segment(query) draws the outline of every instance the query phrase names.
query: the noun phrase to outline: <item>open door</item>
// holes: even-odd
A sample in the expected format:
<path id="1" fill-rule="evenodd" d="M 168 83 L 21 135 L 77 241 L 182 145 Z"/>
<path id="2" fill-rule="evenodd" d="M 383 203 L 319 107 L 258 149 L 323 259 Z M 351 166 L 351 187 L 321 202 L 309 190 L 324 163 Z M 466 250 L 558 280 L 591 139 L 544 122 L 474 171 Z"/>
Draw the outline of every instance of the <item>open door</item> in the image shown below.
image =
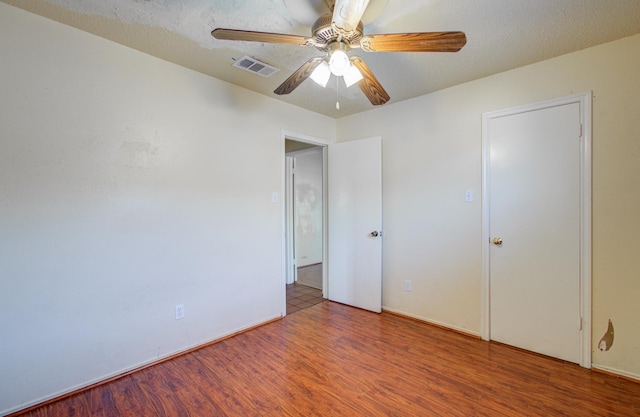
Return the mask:
<path id="1" fill-rule="evenodd" d="M 382 214 L 381 139 L 377 137 L 334 144 L 328 146 L 328 296 L 330 300 L 376 312 L 381 312 L 382 300 Z"/>

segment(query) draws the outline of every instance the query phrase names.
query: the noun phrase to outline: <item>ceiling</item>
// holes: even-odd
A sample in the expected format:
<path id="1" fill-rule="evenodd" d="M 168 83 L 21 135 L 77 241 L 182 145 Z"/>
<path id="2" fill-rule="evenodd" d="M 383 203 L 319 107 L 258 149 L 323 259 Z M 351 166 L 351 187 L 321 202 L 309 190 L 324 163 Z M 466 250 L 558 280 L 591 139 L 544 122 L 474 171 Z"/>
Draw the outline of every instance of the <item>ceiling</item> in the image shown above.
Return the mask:
<path id="1" fill-rule="evenodd" d="M 323 54 L 314 47 L 217 40 L 210 35 L 211 30 L 219 27 L 310 36 L 312 21 L 327 10 L 323 0 L 0 0 L 7 3 L 231 83 L 333 118 L 338 118 L 374 108 L 356 85 L 348 89 L 333 78 L 325 89 L 308 79 L 289 95 L 277 96 L 273 92 L 284 80 L 309 59 Z M 635 34 L 640 33 L 640 0 L 372 0 L 363 19 L 365 34 L 443 31 L 464 31 L 468 42 L 459 53 L 369 53 L 359 50 L 351 53 L 362 57 L 391 97 L 388 105 L 455 85 Z M 281 69 L 267 78 L 233 67 L 232 63 L 246 55 Z M 340 110 L 336 109 L 336 100 L 340 101 Z"/>

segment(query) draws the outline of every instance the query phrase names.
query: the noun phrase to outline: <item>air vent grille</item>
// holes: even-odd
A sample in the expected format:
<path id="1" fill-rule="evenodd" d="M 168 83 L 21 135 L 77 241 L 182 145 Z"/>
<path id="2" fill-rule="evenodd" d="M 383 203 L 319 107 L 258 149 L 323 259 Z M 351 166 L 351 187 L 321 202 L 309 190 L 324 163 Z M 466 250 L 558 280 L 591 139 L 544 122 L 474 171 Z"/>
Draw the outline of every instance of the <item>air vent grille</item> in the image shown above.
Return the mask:
<path id="1" fill-rule="evenodd" d="M 254 73 L 263 77 L 268 77 L 278 71 L 279 69 L 250 57 L 245 56 L 237 61 L 232 66 Z"/>

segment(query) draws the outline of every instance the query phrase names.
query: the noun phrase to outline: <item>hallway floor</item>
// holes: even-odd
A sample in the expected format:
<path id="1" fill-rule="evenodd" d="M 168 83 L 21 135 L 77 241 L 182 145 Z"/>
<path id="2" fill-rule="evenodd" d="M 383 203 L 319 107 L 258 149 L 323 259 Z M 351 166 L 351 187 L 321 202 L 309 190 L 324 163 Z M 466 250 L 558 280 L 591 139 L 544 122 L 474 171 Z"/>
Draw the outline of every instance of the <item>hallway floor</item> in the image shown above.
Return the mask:
<path id="1" fill-rule="evenodd" d="M 286 286 L 286 298 L 287 302 L 286 311 L 287 315 L 291 314 L 295 312 L 312 306 L 325 300 L 322 296 L 322 290 L 317 289 L 296 283 L 292 284 Z"/>

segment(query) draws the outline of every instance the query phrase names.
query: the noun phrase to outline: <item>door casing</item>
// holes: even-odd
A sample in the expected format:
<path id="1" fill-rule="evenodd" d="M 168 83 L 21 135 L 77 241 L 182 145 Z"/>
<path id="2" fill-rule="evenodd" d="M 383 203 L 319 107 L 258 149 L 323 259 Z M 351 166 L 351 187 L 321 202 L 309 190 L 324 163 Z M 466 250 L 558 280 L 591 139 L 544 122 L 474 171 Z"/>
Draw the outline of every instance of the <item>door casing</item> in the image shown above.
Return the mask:
<path id="1" fill-rule="evenodd" d="M 286 284 L 293 284 L 297 279 L 297 264 L 295 246 L 295 199 L 294 187 L 295 185 L 293 175 L 294 170 L 295 158 L 287 155 L 285 157 L 286 164 L 285 171 L 286 175 L 285 182 L 284 202 L 285 206 L 285 245 L 286 257 L 285 268 Z"/>
<path id="2" fill-rule="evenodd" d="M 579 103 L 580 109 L 581 136 L 580 141 L 580 282 L 580 311 L 582 319 L 582 325 L 580 341 L 580 365 L 586 368 L 591 368 L 591 187 L 591 111 L 592 93 L 588 91 L 559 98 L 482 114 L 482 292 L 481 335 L 484 340 L 490 340 L 490 236 L 490 216 L 489 209 L 491 200 L 489 183 L 490 153 L 490 137 L 489 126 L 491 119 L 573 103 Z"/>
<path id="3" fill-rule="evenodd" d="M 308 143 L 323 148 L 323 197 L 323 213 L 322 224 L 323 254 L 322 259 L 323 265 L 327 265 L 328 256 L 326 248 L 328 235 L 327 200 L 326 171 L 327 173 L 327 147 L 331 142 L 326 140 L 287 130 L 281 130 L 281 153 L 282 158 L 281 165 L 282 169 L 281 176 L 282 180 L 281 185 L 281 194 L 285 196 L 287 188 L 286 162 L 287 158 L 285 151 L 285 140 L 289 139 L 294 141 Z M 287 222 L 287 216 L 285 204 L 282 204 L 282 273 L 281 316 L 286 316 L 286 296 L 287 272 L 291 267 L 290 256 L 288 248 L 288 236 L 286 224 Z M 324 297 L 328 292 L 328 278 L 327 267 L 322 267 L 322 289 Z"/>
<path id="4" fill-rule="evenodd" d="M 282 158 L 281 165 L 282 169 L 281 176 L 282 180 L 281 187 L 281 193 L 284 193 L 286 189 L 286 165 L 285 142 L 288 139 L 300 142 L 305 142 L 314 145 L 323 147 L 323 175 L 324 179 L 323 192 L 323 236 L 323 296 L 328 297 L 330 284 L 329 276 L 330 262 L 328 246 L 329 244 L 329 211 L 328 202 L 329 198 L 328 185 L 329 168 L 328 163 L 328 147 L 333 145 L 333 143 L 321 139 L 315 138 L 305 135 L 283 130 L 281 134 L 281 152 Z M 287 269 L 290 263 L 288 258 L 287 241 L 286 215 L 285 204 L 282 204 L 282 294 L 281 315 L 286 316 L 286 295 Z M 374 308 L 367 307 L 374 311 L 381 311 L 381 260 L 378 265 L 378 278 L 380 281 L 380 289 L 378 299 Z M 379 224 L 372 224 L 371 227 L 379 230 L 380 236 L 376 239 L 380 240 L 382 231 L 381 223 L 382 219 L 380 214 Z M 381 137 L 360 140 L 364 142 L 377 141 L 380 153 L 381 151 Z M 343 301 L 350 305 L 352 304 L 348 301 Z M 381 187 L 381 177 L 379 186 Z M 381 161 L 378 162 L 381 167 Z"/>

